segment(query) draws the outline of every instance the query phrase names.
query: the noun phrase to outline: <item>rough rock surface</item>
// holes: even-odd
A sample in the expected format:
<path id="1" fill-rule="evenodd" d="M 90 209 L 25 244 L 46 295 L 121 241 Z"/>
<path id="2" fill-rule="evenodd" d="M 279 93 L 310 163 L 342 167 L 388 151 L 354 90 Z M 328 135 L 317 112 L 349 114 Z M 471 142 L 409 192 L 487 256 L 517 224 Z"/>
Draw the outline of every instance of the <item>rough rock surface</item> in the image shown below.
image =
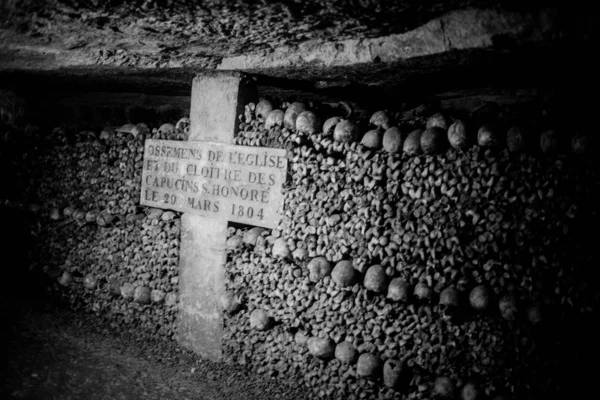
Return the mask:
<path id="1" fill-rule="evenodd" d="M 299 65 L 309 62 L 329 67 L 377 61 L 389 62 L 441 53 L 452 50 L 491 47 L 495 37 L 509 35 L 516 41 L 528 42 L 540 40 L 544 35 L 556 28 L 553 13 L 545 11 L 538 13 L 499 12 L 495 10 L 481 10 L 471 9 L 452 12 L 405 33 L 375 38 L 351 39 L 334 42 L 313 41 L 297 47 L 281 47 L 269 54 L 250 54 L 224 58 L 217 68 L 222 69 L 245 69 L 278 68 Z"/>
<path id="2" fill-rule="evenodd" d="M 10 44 L 6 49 L 14 55 L 23 52 L 38 55 L 38 60 L 32 59 L 30 63 L 39 65 L 40 59 L 52 59 L 53 63 L 65 65 L 100 65 L 150 67 L 215 66 L 221 57 L 226 57 L 220 66 L 239 68 L 241 63 L 252 65 L 259 63 L 293 63 L 301 60 L 340 63 L 341 59 L 362 62 L 376 58 L 387 61 L 390 55 L 423 55 L 441 49 L 490 45 L 494 35 L 509 32 L 518 39 L 539 36 L 552 20 L 547 17 L 539 18 L 534 14 L 479 15 L 477 11 L 439 18 L 444 14 L 457 9 L 471 7 L 486 7 L 497 3 L 484 0 L 472 0 L 416 2 L 383 0 L 360 2 L 341 0 L 331 2 L 322 0 L 278 2 L 268 0 L 259 5 L 251 1 L 234 2 L 219 0 L 197 3 L 153 0 L 76 2 L 69 0 L 2 2 L 4 21 L 2 34 Z M 467 28 L 474 16 L 482 21 Z M 334 38 L 341 46 L 322 40 Z M 298 49 L 302 50 L 298 55 L 288 56 Z M 390 36 L 394 40 L 379 39 Z"/>
<path id="3" fill-rule="evenodd" d="M 357 81 L 382 86 L 389 82 L 389 71 L 414 83 L 414 77 L 440 65 L 462 65 L 464 60 L 454 55 L 483 49 L 492 66 L 495 62 L 489 56 L 502 54 L 505 49 L 525 49 L 532 44 L 546 45 L 561 40 L 589 41 L 596 38 L 588 13 L 568 13 L 559 8 L 530 8 L 513 1 L 493 2 L 486 0 L 431 1 L 426 3 L 388 0 L 366 1 L 339 0 L 332 2 L 322 0 L 278 2 L 266 0 L 260 5 L 250 1 L 231 2 L 220 0 L 191 4 L 176 1 L 162 2 L 155 0 L 74 2 L 69 0 L 3 2 L 0 24 L 0 70 L 43 71 L 63 69 L 57 73 L 62 76 L 110 76 L 110 81 L 128 85 L 143 75 L 142 81 L 160 80 L 166 85 L 187 86 L 192 75 L 202 69 L 223 69 L 254 70 L 272 77 L 312 79 L 315 89 L 351 85 Z M 126 80 L 123 75 L 127 67 L 140 69 Z M 469 58 L 469 64 L 480 62 L 480 53 Z M 390 63 L 399 63 L 395 69 Z"/>

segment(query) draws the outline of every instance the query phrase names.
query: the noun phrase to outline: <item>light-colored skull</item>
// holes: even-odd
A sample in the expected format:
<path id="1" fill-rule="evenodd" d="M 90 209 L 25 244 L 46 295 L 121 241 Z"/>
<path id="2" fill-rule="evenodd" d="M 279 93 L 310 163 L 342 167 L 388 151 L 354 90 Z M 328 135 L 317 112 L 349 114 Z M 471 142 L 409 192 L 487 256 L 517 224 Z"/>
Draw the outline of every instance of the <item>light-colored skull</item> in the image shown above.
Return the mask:
<path id="1" fill-rule="evenodd" d="M 101 132 L 100 135 L 100 139 L 105 140 L 110 140 L 114 135 L 114 131 L 113 129 L 109 127 L 105 127 Z"/>
<path id="2" fill-rule="evenodd" d="M 50 210 L 49 217 L 50 219 L 55 221 L 60 219 L 60 210 L 57 208 L 55 207 Z"/>
<path id="3" fill-rule="evenodd" d="M 189 134 L 190 124 L 190 119 L 186 117 L 180 119 L 177 123 L 175 127 L 178 131 L 185 133 L 187 135 Z"/>
<path id="4" fill-rule="evenodd" d="M 159 127 L 158 132 L 159 135 L 167 137 L 173 135 L 175 131 L 175 127 L 174 125 L 169 123 L 165 123 Z"/>

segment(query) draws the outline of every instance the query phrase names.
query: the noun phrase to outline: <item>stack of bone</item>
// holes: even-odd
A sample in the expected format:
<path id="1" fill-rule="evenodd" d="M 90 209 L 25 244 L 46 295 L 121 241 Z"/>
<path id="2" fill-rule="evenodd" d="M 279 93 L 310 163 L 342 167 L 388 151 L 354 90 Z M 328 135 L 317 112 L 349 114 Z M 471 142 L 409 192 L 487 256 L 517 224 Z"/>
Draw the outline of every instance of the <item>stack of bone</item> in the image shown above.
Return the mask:
<path id="1" fill-rule="evenodd" d="M 3 132 L 2 171 L 5 181 L 11 183 L 3 195 L 3 206 L 16 207 L 29 211 L 37 217 L 31 233 L 34 239 L 29 258 L 31 270 L 46 274 L 53 283 L 49 288 L 57 297 L 74 308 L 96 313 L 117 329 L 125 329 L 165 338 L 172 338 L 177 310 L 180 216 L 175 212 L 139 206 L 144 139 L 148 138 L 185 140 L 189 130 L 189 119 L 183 119 L 176 124 L 166 124 L 151 130 L 144 124 L 107 128 L 99 132 L 83 131 L 74 134 L 61 127 L 47 133 L 30 125 L 23 131 Z"/>
<path id="2" fill-rule="evenodd" d="M 593 285 L 598 262 L 590 229 L 596 228 L 599 181 L 590 148 L 591 137 L 547 128 L 538 137 L 518 127 L 477 126 L 439 114 L 403 120 L 380 111 L 367 118 L 333 114 L 325 107 L 311 108 L 301 103 L 277 105 L 263 100 L 242 114 L 236 144 L 287 148 L 289 159 L 289 180 L 285 187 L 285 214 L 277 230 L 230 228 L 227 293 L 221 301 L 226 312 L 224 346 L 227 358 L 261 372 L 310 386 L 319 398 L 421 398 L 461 396 L 465 398 L 547 397 L 558 390 L 555 376 L 561 360 L 553 349 L 565 347 L 564 339 L 552 332 L 563 316 L 597 311 L 599 297 Z M 31 231 L 36 243 L 29 254 L 31 269 L 43 271 L 54 281 L 51 290 L 73 307 L 97 313 L 117 328 L 172 338 L 176 310 L 178 281 L 179 215 L 175 212 L 138 207 L 144 138 L 186 140 L 189 119 L 151 130 L 143 124 L 73 134 L 62 127 L 47 133 L 33 126 L 2 132 L 3 206 L 25 208 L 38 217 Z"/>
<path id="3" fill-rule="evenodd" d="M 596 225 L 599 179 L 590 154 L 590 137 L 548 129 L 535 136 L 521 127 L 470 126 L 468 120 L 453 119 L 439 113 L 429 116 L 419 128 L 418 121 L 395 121 L 385 112 L 377 112 L 370 117 L 353 119 L 351 115 L 324 115 L 310 110 L 306 104 L 265 101 L 248 105 L 240 120 L 236 144 L 287 148 L 289 161 L 289 178 L 285 188 L 285 214 L 277 229 L 231 229 L 228 241 L 227 290 L 222 303 L 226 313 L 224 346 L 228 359 L 271 375 L 299 380 L 313 389 L 319 398 L 508 398 L 512 396 L 540 398 L 553 395 L 559 386 L 554 375 L 558 354 L 542 350 L 538 334 L 566 315 L 588 313 L 598 308 L 598 294 L 592 286 L 597 260 L 587 229 Z"/>

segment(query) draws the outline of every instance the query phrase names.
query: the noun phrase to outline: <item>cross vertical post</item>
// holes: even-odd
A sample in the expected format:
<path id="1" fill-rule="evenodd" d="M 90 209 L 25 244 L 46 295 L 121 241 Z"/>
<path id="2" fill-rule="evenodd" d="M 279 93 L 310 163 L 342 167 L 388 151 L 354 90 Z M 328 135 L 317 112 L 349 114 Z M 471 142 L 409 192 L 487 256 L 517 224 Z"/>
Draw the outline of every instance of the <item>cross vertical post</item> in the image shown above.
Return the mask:
<path id="1" fill-rule="evenodd" d="M 177 323 L 177 339 L 181 345 L 211 360 L 218 361 L 222 359 L 223 316 L 220 304 L 220 298 L 225 289 L 225 276 L 227 220 L 219 218 L 210 219 L 184 212 L 181 220 L 180 267 L 179 280 L 180 289 L 179 312 Z M 212 73 L 195 77 L 192 86 L 189 141 L 209 142 L 231 144 L 239 123 L 236 116 L 243 114 L 245 104 L 257 100 L 256 88 L 240 74 Z"/>

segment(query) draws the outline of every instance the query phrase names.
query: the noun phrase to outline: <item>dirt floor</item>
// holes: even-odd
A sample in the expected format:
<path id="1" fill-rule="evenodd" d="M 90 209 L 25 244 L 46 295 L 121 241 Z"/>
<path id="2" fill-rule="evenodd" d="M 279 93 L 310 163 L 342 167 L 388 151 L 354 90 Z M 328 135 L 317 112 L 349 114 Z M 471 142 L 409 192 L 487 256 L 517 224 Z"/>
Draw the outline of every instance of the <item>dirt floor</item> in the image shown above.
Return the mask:
<path id="1" fill-rule="evenodd" d="M 235 366 L 219 365 L 203 360 L 191 353 L 177 347 L 175 343 L 154 341 L 129 333 L 116 334 L 102 327 L 93 316 L 77 314 L 51 306 L 22 308 L 20 314 L 9 316 L 12 323 L 3 328 L 2 352 L 4 356 L 0 393 L 0 398 L 23 399 L 186 399 L 208 400 L 229 399 L 302 399 L 312 397 L 301 387 L 293 388 L 289 383 L 272 380 L 258 376 Z M 5 317 L 10 313 L 4 312 Z"/>

